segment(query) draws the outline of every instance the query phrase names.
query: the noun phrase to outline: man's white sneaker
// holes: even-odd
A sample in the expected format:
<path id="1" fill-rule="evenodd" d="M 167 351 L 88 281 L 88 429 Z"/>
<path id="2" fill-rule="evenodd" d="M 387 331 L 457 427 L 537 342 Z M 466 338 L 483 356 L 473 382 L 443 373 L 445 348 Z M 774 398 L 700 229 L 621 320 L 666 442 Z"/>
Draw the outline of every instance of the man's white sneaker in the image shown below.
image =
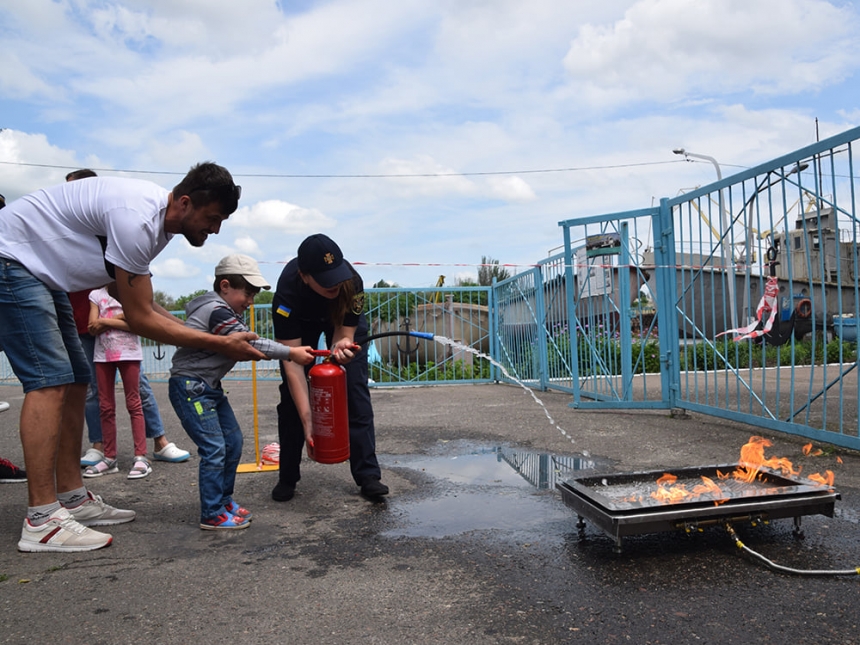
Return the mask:
<path id="1" fill-rule="evenodd" d="M 47 522 L 39 526 L 30 525 L 29 519 L 24 520 L 21 537 L 18 544 L 18 550 L 24 552 L 78 552 L 94 550 L 109 546 L 113 540 L 111 535 L 93 530 L 82 525 L 74 519 L 67 509 L 61 507 L 51 515 Z"/>
<path id="2" fill-rule="evenodd" d="M 98 526 L 119 524 L 129 522 L 135 519 L 137 513 L 132 510 L 117 509 L 105 503 L 100 495 L 94 495 L 88 491 L 88 499 L 76 507 L 67 509 L 76 521 L 85 526 Z"/>

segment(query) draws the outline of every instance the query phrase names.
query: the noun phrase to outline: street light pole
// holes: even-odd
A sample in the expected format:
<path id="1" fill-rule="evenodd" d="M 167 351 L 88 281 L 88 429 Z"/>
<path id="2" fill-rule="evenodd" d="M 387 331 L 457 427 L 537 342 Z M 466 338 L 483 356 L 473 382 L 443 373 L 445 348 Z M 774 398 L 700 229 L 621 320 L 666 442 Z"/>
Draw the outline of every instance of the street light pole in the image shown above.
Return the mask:
<path id="1" fill-rule="evenodd" d="M 738 328 L 737 319 L 735 289 L 735 274 L 731 246 L 727 241 L 730 224 L 723 187 L 719 191 L 719 207 L 722 227 L 720 240 L 725 273 L 727 281 L 727 287 L 730 309 L 730 329 Z M 722 174 L 720 166 L 716 159 L 711 156 L 688 152 L 684 148 L 672 150 L 674 154 L 683 155 L 686 159 L 693 158 L 709 161 L 715 168 L 718 181 L 722 181 Z"/>

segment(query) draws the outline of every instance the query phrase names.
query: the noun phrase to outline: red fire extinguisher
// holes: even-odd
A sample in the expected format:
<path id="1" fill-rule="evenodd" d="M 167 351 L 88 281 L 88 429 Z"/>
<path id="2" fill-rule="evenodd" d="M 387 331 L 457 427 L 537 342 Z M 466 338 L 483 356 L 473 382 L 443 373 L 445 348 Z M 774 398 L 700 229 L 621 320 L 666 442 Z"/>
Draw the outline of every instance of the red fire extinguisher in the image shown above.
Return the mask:
<path id="1" fill-rule="evenodd" d="M 309 372 L 309 388 L 312 417 L 312 445 L 308 445 L 308 456 L 319 463 L 330 464 L 339 463 L 349 459 L 349 425 L 346 380 L 346 372 L 344 367 L 332 361 L 328 350 L 314 350 L 321 355 L 330 356 L 327 360 L 312 367 Z"/>

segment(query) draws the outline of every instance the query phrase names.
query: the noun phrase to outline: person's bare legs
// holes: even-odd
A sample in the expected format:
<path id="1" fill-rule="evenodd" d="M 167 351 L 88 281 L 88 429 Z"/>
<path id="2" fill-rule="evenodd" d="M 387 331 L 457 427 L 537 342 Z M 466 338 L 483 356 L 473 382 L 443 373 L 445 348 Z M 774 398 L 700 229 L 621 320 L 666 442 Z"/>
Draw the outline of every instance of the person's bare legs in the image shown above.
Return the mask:
<path id="1" fill-rule="evenodd" d="M 58 493 L 62 493 L 77 489 L 83 485 L 80 463 L 80 454 L 83 436 L 85 406 L 87 391 L 87 384 L 69 384 L 65 397 L 62 414 L 56 472 L 56 488 Z"/>
<path id="2" fill-rule="evenodd" d="M 48 505 L 57 501 L 56 472 L 65 397 L 68 386 L 63 385 L 34 390 L 25 394 L 20 420 L 20 434 L 28 480 L 28 502 L 31 507 Z M 76 451 L 79 451 L 80 438 Z M 77 469 L 81 468 L 78 461 Z"/>
<path id="3" fill-rule="evenodd" d="M 82 439 L 86 390 L 86 384 L 73 384 L 30 391 L 25 396 L 20 418 L 20 433 L 28 479 L 29 506 L 41 506 L 56 502 L 58 492 L 66 492 L 83 486 L 80 469 L 80 448 Z"/>

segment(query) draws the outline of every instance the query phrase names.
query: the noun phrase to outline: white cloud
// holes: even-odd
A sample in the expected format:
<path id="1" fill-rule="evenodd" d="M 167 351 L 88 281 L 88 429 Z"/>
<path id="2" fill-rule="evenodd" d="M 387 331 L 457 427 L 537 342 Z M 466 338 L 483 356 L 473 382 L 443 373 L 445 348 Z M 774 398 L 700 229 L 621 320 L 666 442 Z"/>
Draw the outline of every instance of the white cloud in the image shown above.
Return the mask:
<path id="1" fill-rule="evenodd" d="M 420 155 L 412 160 L 389 158 L 384 160 L 379 164 L 380 174 L 394 176 L 386 181 L 389 187 L 395 194 L 406 195 L 439 196 L 452 194 L 459 195 L 477 195 L 478 189 L 474 182 L 464 176 L 457 174 L 458 171 L 440 164 L 427 155 Z"/>
<path id="2" fill-rule="evenodd" d="M 267 200 L 256 203 L 252 206 L 239 208 L 228 220 L 232 226 L 254 229 L 260 231 L 259 235 L 265 235 L 266 231 L 277 231 L 296 234 L 311 233 L 332 228 L 336 222 L 318 210 L 300 207 L 280 200 Z"/>
<path id="3" fill-rule="evenodd" d="M 139 156 L 140 166 L 152 168 L 177 168 L 186 170 L 199 161 L 208 160 L 213 156 L 198 133 L 181 130 L 169 133 L 164 137 L 143 142 L 144 147 Z M 130 131 L 113 131 L 110 136 L 115 141 L 123 141 L 128 137 L 132 137 L 134 133 Z M 139 146 L 141 142 L 128 141 L 129 146 Z"/>
<path id="4" fill-rule="evenodd" d="M 53 87 L 42 79 L 13 51 L 5 48 L 0 54 L 0 67 L 3 71 L 0 75 L 0 90 L 6 96 L 12 98 L 22 98 L 34 95 L 40 95 L 50 99 L 59 100 L 62 96 L 62 92 L 58 87 Z"/>
<path id="5" fill-rule="evenodd" d="M 148 132 L 178 129 L 190 121 L 228 114 L 247 101 L 264 101 L 271 89 L 350 71 L 400 37 L 405 26 L 418 21 L 426 12 L 417 0 L 399 2 L 393 5 L 383 0 L 343 0 L 325 3 L 290 17 L 275 11 L 275 3 L 258 0 L 254 3 L 208 2 L 204 12 L 196 2 L 158 3 L 154 8 L 143 2 L 132 3 L 136 10 L 93 2 L 79 14 L 90 18 L 80 25 L 67 16 L 68 38 L 87 73 L 72 73 L 64 82 L 82 97 L 90 97 L 122 111 L 125 126 Z M 31 46 L 24 51 L 42 58 Z M 151 116 L 160 110 L 157 121 Z"/>
<path id="6" fill-rule="evenodd" d="M 100 167 L 102 164 L 97 157 L 91 156 L 82 160 L 72 151 L 63 149 L 49 142 L 45 134 L 30 134 L 10 129 L 1 129 L 0 134 L 0 157 L 2 172 L 2 192 L 9 201 L 49 185 L 61 183 L 69 170 L 84 167 Z M 29 165 L 37 160 L 39 165 Z"/>
<path id="7" fill-rule="evenodd" d="M 847 123 L 855 125 L 860 125 L 860 107 L 854 109 L 848 110 L 837 110 L 837 114 L 839 114 L 844 120 Z M 834 134 L 837 132 L 835 131 L 827 134 Z M 841 126 L 840 130 L 844 130 L 845 128 Z"/>
<path id="8" fill-rule="evenodd" d="M 519 177 L 491 177 L 488 181 L 490 189 L 490 194 L 496 196 L 500 199 L 513 202 L 523 202 L 535 200 L 537 197 L 531 187 L 524 180 Z"/>
<path id="9" fill-rule="evenodd" d="M 852 8 L 836 6 L 821 0 L 697 0 L 641 0 L 630 7 L 621 19 L 611 24 L 586 24 L 581 27 L 563 61 L 577 87 L 590 103 L 608 105 L 642 99 L 668 101 L 687 96 L 711 95 L 752 90 L 761 93 L 796 93 L 812 91 L 844 78 L 857 68 L 856 13 Z"/>
<path id="10" fill-rule="evenodd" d="M 170 244 L 158 262 L 176 261 L 181 269 L 161 289 L 177 295 L 210 286 L 207 277 L 223 254 L 245 251 L 273 270 L 291 258 L 304 235 L 324 230 L 337 240 L 370 281 L 395 276 L 400 284 L 432 285 L 440 273 L 454 273 L 434 263 L 470 264 L 489 254 L 504 263 L 531 262 L 562 243 L 558 220 L 646 206 L 682 188 L 713 180 L 710 164 L 684 164 L 670 152 L 678 146 L 717 157 L 727 174 L 814 142 L 816 117 L 825 138 L 859 122 L 860 85 L 856 84 L 858 3 L 841 0 L 603 0 L 597 3 L 562 0 L 467 0 L 463 1 L 315 0 L 300 3 L 263 0 L 30 0 L 0 3 L 5 42 L 0 53 L 0 112 L 15 131 L 0 132 L 0 175 L 0 191 L 12 197 L 61 180 L 69 166 L 129 169 L 170 189 L 192 163 L 210 158 L 228 167 L 244 189 L 243 207 L 200 249 L 178 240 Z M 524 171 L 582 167 L 590 170 L 538 173 Z M 384 174 L 443 175 L 420 177 L 358 177 Z M 668 165 L 629 166 L 659 161 Z"/>
<path id="11" fill-rule="evenodd" d="M 259 245 L 255 239 L 249 236 L 243 236 L 236 238 L 235 245 L 238 251 L 245 254 L 253 256 L 258 253 L 260 249 Z"/>
<path id="12" fill-rule="evenodd" d="M 443 198 L 454 196 L 480 198 L 516 202 L 530 201 L 537 198 L 530 185 L 518 176 L 493 176 L 476 181 L 473 177 L 460 174 L 456 170 L 444 166 L 425 154 L 413 160 L 397 159 L 385 159 L 380 165 L 380 174 L 392 176 L 387 180 L 388 188 L 403 198 L 414 196 Z"/>
<path id="13" fill-rule="evenodd" d="M 168 258 L 163 261 L 153 263 L 150 267 L 154 277 L 160 279 L 172 279 L 179 278 L 183 279 L 196 276 L 201 274 L 201 270 L 196 266 L 177 258 Z"/>

